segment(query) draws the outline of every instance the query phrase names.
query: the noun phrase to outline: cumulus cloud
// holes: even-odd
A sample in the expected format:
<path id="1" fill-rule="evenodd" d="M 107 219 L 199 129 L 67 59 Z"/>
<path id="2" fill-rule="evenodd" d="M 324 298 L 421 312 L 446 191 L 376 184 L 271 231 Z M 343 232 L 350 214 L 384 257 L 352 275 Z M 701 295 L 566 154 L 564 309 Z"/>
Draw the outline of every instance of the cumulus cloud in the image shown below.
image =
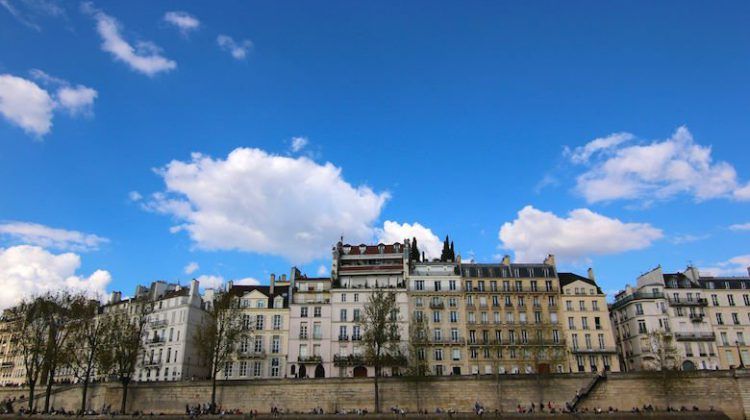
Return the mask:
<path id="1" fill-rule="evenodd" d="M 722 262 L 717 263 L 712 266 L 700 268 L 701 275 L 718 276 L 739 276 L 748 274 L 748 267 L 750 267 L 750 254 L 747 254 L 734 257 Z"/>
<path id="2" fill-rule="evenodd" d="M 40 136 L 47 134 L 51 130 L 53 111 L 56 102 L 48 92 L 29 80 L 3 73 L 0 77 L 0 113 L 10 122 L 20 127 L 29 134 Z"/>
<path id="3" fill-rule="evenodd" d="M 308 145 L 309 141 L 306 137 L 294 137 L 291 139 L 291 143 L 290 148 L 293 153 L 297 153 L 303 149 Z"/>
<path id="4" fill-rule="evenodd" d="M 198 280 L 201 288 L 208 289 L 208 288 L 215 289 L 222 289 L 225 285 L 225 280 L 223 276 L 219 275 L 201 275 L 195 280 Z M 256 279 L 251 277 L 247 277 L 234 280 L 231 281 L 235 285 L 258 285 L 261 283 Z"/>
<path id="5" fill-rule="evenodd" d="M 232 57 L 238 60 L 245 59 L 247 54 L 254 44 L 249 40 L 236 41 L 231 37 L 227 35 L 222 35 L 217 36 L 217 43 L 221 49 L 225 51 L 230 53 Z"/>
<path id="6" fill-rule="evenodd" d="M 555 254 L 559 261 L 584 261 L 594 255 L 614 254 L 646 248 L 663 236 L 662 231 L 646 223 L 628 223 L 593 212 L 588 209 L 577 209 L 570 212 L 567 217 L 560 217 L 550 212 L 541 211 L 531 206 L 525 206 L 514 221 L 503 224 L 499 232 L 502 247 L 514 251 L 517 261 L 538 261 L 548 254 Z"/>
<path id="7" fill-rule="evenodd" d="M 36 245 L 47 248 L 55 248 L 61 250 L 84 252 L 98 249 L 100 245 L 109 242 L 109 239 L 92 234 L 88 234 L 76 231 L 54 228 L 39 224 L 24 222 L 13 221 L 0 224 L 0 235 L 29 244 Z"/>
<path id="8" fill-rule="evenodd" d="M 132 202 L 137 202 L 143 199 L 143 196 L 139 192 L 134 190 L 129 192 L 128 195 L 129 200 L 134 201 Z"/>
<path id="9" fill-rule="evenodd" d="M 189 275 L 193 273 L 199 269 L 199 264 L 196 262 L 191 262 L 187 264 L 184 269 L 185 274 L 187 274 Z"/>
<path id="10" fill-rule="evenodd" d="M 96 90 L 80 85 L 74 87 L 64 87 L 58 90 L 57 95 L 58 102 L 61 107 L 66 110 L 72 115 L 77 115 L 81 114 L 88 115 L 92 114 L 92 105 L 98 94 Z"/>
<path id="11" fill-rule="evenodd" d="M 746 223 L 740 224 L 734 224 L 730 226 L 730 230 L 737 231 L 750 231 L 750 222 Z"/>
<path id="12" fill-rule="evenodd" d="M 327 266 L 321 264 L 318 268 L 317 271 L 317 275 L 321 277 L 322 277 L 328 274 L 328 267 L 325 267 Z"/>
<path id="13" fill-rule="evenodd" d="M 436 258 L 440 256 L 442 250 L 443 242 L 428 228 L 416 222 L 412 224 L 406 223 L 400 224 L 394 221 L 386 221 L 381 229 L 377 230 L 378 242 L 383 243 L 390 243 L 399 242 L 403 243 L 404 239 L 417 238 L 419 251 L 424 251 L 427 258 Z"/>
<path id="14" fill-rule="evenodd" d="M 109 272 L 102 270 L 97 270 L 87 277 L 76 273 L 81 264 L 80 256 L 73 253 L 53 254 L 38 246 L 22 245 L 6 248 L 0 248 L 0 277 L 4 293 L 0 293 L 0 310 L 17 304 L 22 298 L 37 294 L 64 289 L 85 293 L 92 297 L 102 297 L 106 292 L 106 288 L 112 279 Z"/>
<path id="15" fill-rule="evenodd" d="M 124 39 L 121 33 L 121 25 L 115 18 L 94 7 L 91 2 L 82 3 L 82 11 L 95 19 L 97 31 L 103 41 L 101 47 L 105 51 L 109 53 L 117 60 L 124 62 L 134 70 L 149 76 L 173 70 L 177 66 L 176 62 L 163 56 L 160 48 L 152 42 L 140 41 L 133 45 Z"/>
<path id="16" fill-rule="evenodd" d="M 163 20 L 176 27 L 182 35 L 186 36 L 192 31 L 197 30 L 200 26 L 200 21 L 196 18 L 188 13 L 183 11 L 169 11 L 165 13 Z"/>
<path id="17" fill-rule="evenodd" d="M 154 193 L 144 207 L 150 210 L 173 216 L 178 222 L 172 232 L 187 232 L 198 248 L 210 250 L 237 250 L 282 256 L 295 263 L 302 263 L 328 255 L 330 247 L 342 233 L 349 240 L 355 242 L 372 240 L 373 226 L 389 196 L 388 193 L 377 193 L 365 186 L 354 187 L 342 178 L 341 169 L 330 163 L 319 164 L 305 157 L 294 158 L 269 154 L 259 149 L 237 148 L 224 159 L 194 153 L 189 161 L 173 161 L 156 171 L 166 183 L 166 191 Z"/>
<path id="18" fill-rule="evenodd" d="M 699 201 L 717 198 L 732 198 L 738 200 L 750 200 L 750 184 L 741 185 L 734 167 L 726 162 L 714 162 L 711 156 L 711 147 L 697 144 L 685 126 L 678 128 L 670 138 L 645 144 L 624 145 L 635 136 L 628 133 L 618 133 L 601 139 L 597 139 L 568 153 L 572 162 L 588 165 L 587 171 L 578 176 L 576 189 L 590 203 L 623 199 L 663 200 L 679 194 L 687 194 Z"/>

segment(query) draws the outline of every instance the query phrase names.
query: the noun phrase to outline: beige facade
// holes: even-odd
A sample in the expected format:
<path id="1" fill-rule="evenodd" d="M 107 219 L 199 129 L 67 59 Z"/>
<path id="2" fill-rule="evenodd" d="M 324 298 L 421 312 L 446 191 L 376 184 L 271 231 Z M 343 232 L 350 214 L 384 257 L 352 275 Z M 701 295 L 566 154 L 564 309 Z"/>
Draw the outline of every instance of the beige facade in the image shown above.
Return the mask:
<path id="1" fill-rule="evenodd" d="M 272 275 L 269 286 L 256 286 L 230 285 L 228 292 L 237 298 L 241 312 L 243 333 L 237 344 L 235 351 L 219 372 L 216 378 L 229 380 L 242 379 L 285 378 L 288 350 L 290 317 L 289 312 L 289 284 L 284 277 L 279 283 Z"/>
<path id="2" fill-rule="evenodd" d="M 559 273 L 561 288 L 561 320 L 568 348 L 566 372 L 586 372 L 609 371 L 620 372 L 620 367 L 612 325 L 609 317 L 606 296 L 595 281 L 593 271 L 589 269 L 588 278 L 571 273 Z"/>
<path id="3" fill-rule="evenodd" d="M 17 322 L 13 316 L 11 310 L 5 309 L 0 320 L 0 386 L 13 385 L 21 384 L 25 382 L 25 374 L 23 360 L 18 344 L 14 337 L 19 327 Z"/>
<path id="4" fill-rule="evenodd" d="M 309 278 L 301 274 L 297 269 L 293 267 L 291 277 L 291 293 L 289 339 L 288 367 L 287 372 L 289 378 L 329 377 L 334 375 L 333 358 L 331 351 L 332 342 L 337 339 L 331 328 L 331 278 Z"/>

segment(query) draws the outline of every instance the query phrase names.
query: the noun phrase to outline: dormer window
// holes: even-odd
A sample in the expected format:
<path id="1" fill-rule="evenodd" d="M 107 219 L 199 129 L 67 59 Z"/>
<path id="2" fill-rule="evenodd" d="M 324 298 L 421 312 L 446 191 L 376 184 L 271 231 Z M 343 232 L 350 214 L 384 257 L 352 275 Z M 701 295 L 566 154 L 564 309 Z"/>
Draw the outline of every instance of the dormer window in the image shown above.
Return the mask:
<path id="1" fill-rule="evenodd" d="M 277 296 L 274 300 L 274 308 L 282 308 L 283 306 L 283 299 L 281 296 Z"/>
<path id="2" fill-rule="evenodd" d="M 360 244 L 359 249 L 360 254 L 365 254 L 366 248 L 366 246 L 365 245 L 361 245 Z"/>
<path id="3" fill-rule="evenodd" d="M 351 250 L 351 246 L 347 245 L 343 247 L 343 252 L 346 256 L 347 255 L 349 254 Z"/>
<path id="4" fill-rule="evenodd" d="M 394 243 L 393 248 L 395 253 L 399 253 L 400 251 L 400 244 L 398 243 Z"/>
<path id="5" fill-rule="evenodd" d="M 381 254 L 385 253 L 384 252 L 385 246 L 383 244 L 379 244 L 381 245 L 378 245 L 378 252 Z"/>

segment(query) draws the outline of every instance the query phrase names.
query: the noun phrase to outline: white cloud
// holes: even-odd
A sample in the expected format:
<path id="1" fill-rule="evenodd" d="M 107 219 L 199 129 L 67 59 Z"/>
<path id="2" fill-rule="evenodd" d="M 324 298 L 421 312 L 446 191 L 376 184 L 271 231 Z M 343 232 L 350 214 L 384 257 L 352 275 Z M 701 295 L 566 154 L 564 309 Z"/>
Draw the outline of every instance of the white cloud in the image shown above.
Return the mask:
<path id="1" fill-rule="evenodd" d="M 245 277 L 247 278 L 243 278 L 236 280 L 233 281 L 233 284 L 238 285 L 246 285 L 244 286 L 253 285 L 260 285 L 260 283 L 257 279 L 249 277 Z"/>
<path id="2" fill-rule="evenodd" d="M 428 228 L 416 222 L 412 224 L 405 223 L 401 224 L 394 221 L 386 221 L 382 229 L 378 229 L 377 233 L 378 239 L 377 241 L 381 243 L 391 243 L 398 242 L 403 243 L 405 239 L 417 238 L 417 244 L 420 251 L 424 251 L 427 258 L 435 258 L 440 257 L 443 245 L 443 241 Z"/>
<path id="3" fill-rule="evenodd" d="M 748 275 L 748 267 L 750 267 L 750 254 L 733 257 L 726 261 L 720 262 L 713 266 L 700 268 L 701 275 L 720 276 L 737 276 Z"/>
<path id="4" fill-rule="evenodd" d="M 0 0 L 0 6 L 4 7 L 17 21 L 29 27 L 38 31 L 43 30 L 37 22 L 40 18 L 49 17 L 66 17 L 65 11 L 56 1 L 40 0 Z"/>
<path id="5" fill-rule="evenodd" d="M 143 199 L 143 196 L 137 191 L 131 191 L 128 193 L 128 197 L 131 201 L 135 202 L 139 201 Z"/>
<path id="6" fill-rule="evenodd" d="M 134 70 L 150 76 L 175 69 L 177 65 L 176 62 L 161 55 L 161 49 L 153 43 L 145 41 L 137 42 L 134 46 L 124 39 L 120 32 L 121 26 L 115 18 L 94 7 L 90 2 L 82 3 L 82 10 L 96 20 L 98 32 L 103 41 L 101 48 L 105 51 L 110 53 L 114 58 L 127 64 Z"/>
<path id="7" fill-rule="evenodd" d="M 0 235 L 7 236 L 28 244 L 36 245 L 47 248 L 53 248 L 72 251 L 84 252 L 98 249 L 100 245 L 109 242 L 109 239 L 92 234 L 88 234 L 76 231 L 48 227 L 40 224 L 24 222 L 7 222 L 0 224 Z"/>
<path id="8" fill-rule="evenodd" d="M 179 223 L 172 231 L 186 231 L 198 248 L 212 250 L 237 250 L 278 255 L 298 264 L 328 255 L 330 247 L 340 235 L 354 242 L 371 240 L 374 232 L 373 225 L 389 195 L 385 193 L 376 193 L 367 186 L 354 187 L 343 179 L 340 169 L 330 163 L 319 164 L 305 157 L 295 158 L 271 155 L 259 149 L 239 148 L 231 152 L 226 159 L 217 159 L 197 153 L 193 153 L 191 161 L 173 161 L 157 171 L 166 183 L 166 191 L 154 193 L 145 208 L 175 217 Z"/>
<path id="9" fill-rule="evenodd" d="M 199 269 L 199 264 L 196 262 L 191 262 L 185 266 L 184 269 L 185 274 L 189 274 L 188 275 L 192 274 Z"/>
<path id="10" fill-rule="evenodd" d="M 84 292 L 93 297 L 102 297 L 106 293 L 105 289 L 112 279 L 109 272 L 100 269 L 87 277 L 75 273 L 81 266 L 80 256 L 73 253 L 53 254 L 40 247 L 27 245 L 4 248 L 0 248 L 0 277 L 4 293 L 0 293 L 0 308 L 6 308 L 17 304 L 22 298 L 50 291 L 57 291 L 64 288 L 76 291 Z"/>
<path id="11" fill-rule="evenodd" d="M 741 187 L 734 167 L 726 162 L 713 162 L 710 147 L 696 144 L 692 135 L 686 127 L 679 127 L 670 138 L 662 141 L 655 141 L 650 144 L 623 146 L 624 139 L 633 138 L 627 133 L 619 133 L 604 139 L 597 139 L 572 153 L 570 158 L 576 163 L 589 163 L 589 169 L 577 178 L 577 190 L 591 203 L 624 199 L 664 200 L 679 194 L 689 194 L 699 201 L 716 198 L 733 198 L 737 200 L 750 200 L 750 184 Z"/>
<path id="12" fill-rule="evenodd" d="M 691 243 L 707 239 L 711 236 L 707 234 L 700 235 L 686 234 L 682 235 L 677 235 L 671 238 L 671 242 L 678 245 L 683 244 Z"/>
<path id="13" fill-rule="evenodd" d="M 206 289 L 210 288 L 214 289 L 218 289 L 223 288 L 225 284 L 225 280 L 223 276 L 219 275 L 201 275 L 195 280 L 198 280 L 202 288 Z M 231 281 L 235 285 L 258 285 L 261 283 L 256 279 L 251 277 L 247 277 Z"/>
<path id="14" fill-rule="evenodd" d="M 572 150 L 566 147 L 565 154 L 569 156 L 572 162 L 577 163 L 584 163 L 588 162 L 590 157 L 596 153 L 610 150 L 623 143 L 634 139 L 636 137 L 629 133 L 623 132 L 618 133 L 614 133 L 606 137 L 594 139 L 585 145 L 577 147 Z"/>
<path id="15" fill-rule="evenodd" d="M 222 35 L 217 36 L 217 43 L 221 49 L 228 52 L 236 59 L 240 60 L 246 58 L 248 51 L 252 48 L 253 44 L 250 40 L 244 40 L 237 42 L 231 37 L 227 35 Z"/>
<path id="16" fill-rule="evenodd" d="M 57 99 L 60 106 L 66 110 L 72 115 L 80 115 L 78 114 L 90 115 L 92 112 L 93 103 L 98 95 L 96 90 L 80 85 L 73 87 L 64 87 L 59 89 L 57 93 Z"/>
<path id="17" fill-rule="evenodd" d="M 327 266 L 321 264 L 318 268 L 317 271 L 317 275 L 321 277 L 322 277 L 328 274 L 328 267 L 325 267 Z"/>
<path id="18" fill-rule="evenodd" d="M 504 223 L 499 232 L 499 238 L 502 242 L 501 247 L 514 251 L 516 260 L 521 261 L 538 261 L 548 254 L 553 254 L 561 261 L 584 261 L 594 255 L 614 254 L 646 248 L 654 241 L 663 237 L 662 231 L 645 223 L 627 223 L 595 213 L 588 209 L 577 209 L 570 212 L 567 217 L 562 218 L 550 212 L 544 212 L 527 205 L 519 212 L 516 220 Z"/>
<path id="19" fill-rule="evenodd" d="M 42 136 L 48 133 L 52 125 L 52 119 L 55 102 L 48 92 L 29 80 L 3 73 L 0 77 L 0 113 L 10 122 L 20 127 L 28 133 L 38 136 Z"/>
<path id="20" fill-rule="evenodd" d="M 182 35 L 186 36 L 192 31 L 197 30 L 200 26 L 200 22 L 198 19 L 184 11 L 170 11 L 166 12 L 163 19 L 167 22 L 173 25 L 178 28 Z"/>
<path id="21" fill-rule="evenodd" d="M 308 145 L 309 141 L 306 137 L 293 137 L 291 140 L 291 144 L 290 148 L 293 153 L 296 153 L 300 151 Z"/>
<path id="22" fill-rule="evenodd" d="M 750 222 L 746 223 L 740 224 L 734 224 L 730 226 L 730 230 L 737 231 L 750 231 Z"/>

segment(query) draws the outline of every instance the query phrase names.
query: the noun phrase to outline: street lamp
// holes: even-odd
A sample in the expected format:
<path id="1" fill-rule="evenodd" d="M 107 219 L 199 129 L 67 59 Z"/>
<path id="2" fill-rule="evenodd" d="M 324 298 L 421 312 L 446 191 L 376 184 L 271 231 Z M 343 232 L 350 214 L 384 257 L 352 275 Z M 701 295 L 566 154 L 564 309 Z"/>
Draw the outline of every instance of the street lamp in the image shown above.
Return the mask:
<path id="1" fill-rule="evenodd" d="M 739 367 L 740 369 L 744 369 L 745 367 L 741 352 L 740 351 L 740 341 L 736 339 L 735 344 L 736 346 L 739 359 Z"/>

